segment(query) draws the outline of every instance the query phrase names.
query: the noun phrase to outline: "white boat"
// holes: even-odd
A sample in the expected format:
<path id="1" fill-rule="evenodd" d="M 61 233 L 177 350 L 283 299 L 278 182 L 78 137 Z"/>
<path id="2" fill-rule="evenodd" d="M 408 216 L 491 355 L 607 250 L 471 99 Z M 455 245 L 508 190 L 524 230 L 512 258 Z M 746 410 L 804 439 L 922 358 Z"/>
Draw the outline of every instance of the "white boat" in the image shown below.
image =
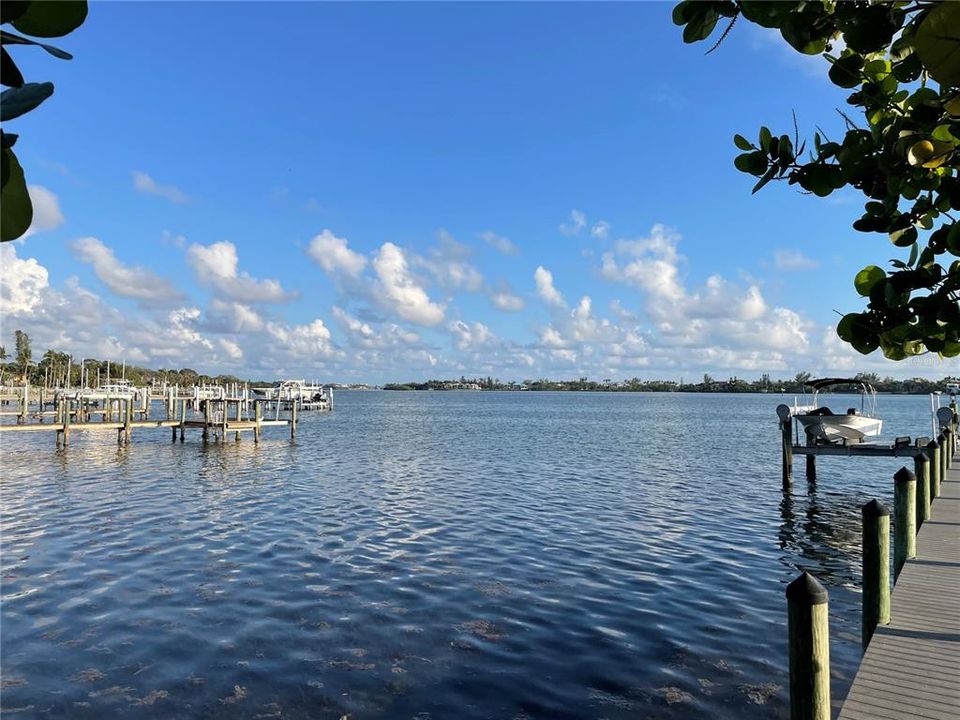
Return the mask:
<path id="1" fill-rule="evenodd" d="M 252 388 L 255 397 L 273 402 L 277 402 L 288 408 L 294 402 L 300 410 L 325 410 L 330 409 L 332 398 L 332 391 L 317 384 L 310 384 L 303 380 L 284 380 L 277 386 Z"/>
<path id="2" fill-rule="evenodd" d="M 807 434 L 817 441 L 825 441 L 833 443 L 860 443 L 867 437 L 874 437 L 881 434 L 883 421 L 876 413 L 876 389 L 869 383 L 858 379 L 824 378 L 810 381 L 804 384 L 812 390 L 812 404 L 796 406 L 791 414 L 804 428 Z M 836 412 L 820 404 L 819 393 L 825 388 L 840 385 L 851 385 L 859 387 L 861 398 L 861 405 L 859 409 L 851 407 L 844 412 Z"/>

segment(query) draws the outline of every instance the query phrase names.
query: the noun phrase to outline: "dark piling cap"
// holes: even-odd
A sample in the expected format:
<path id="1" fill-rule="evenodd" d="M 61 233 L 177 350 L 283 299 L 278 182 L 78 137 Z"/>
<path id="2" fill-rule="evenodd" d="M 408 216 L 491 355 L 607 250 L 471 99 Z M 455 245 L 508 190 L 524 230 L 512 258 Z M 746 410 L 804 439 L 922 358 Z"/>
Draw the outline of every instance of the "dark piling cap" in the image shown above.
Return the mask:
<path id="1" fill-rule="evenodd" d="M 915 474 L 905 467 L 900 467 L 902 468 L 895 473 L 894 478 L 895 483 L 914 482 L 916 481 Z"/>
<path id="2" fill-rule="evenodd" d="M 790 407 L 784 404 L 777 405 L 776 411 L 778 416 L 781 421 L 785 421 L 789 419 L 791 414 L 791 410 Z"/>
<path id="3" fill-rule="evenodd" d="M 872 517 L 890 516 L 890 510 L 882 503 L 876 499 L 873 499 L 862 506 L 862 514 L 863 518 Z"/>
<path id="4" fill-rule="evenodd" d="M 935 449 L 940 447 L 939 443 L 938 443 L 937 439 L 933 439 L 927 444 L 927 448 L 931 449 Z"/>
<path id="5" fill-rule="evenodd" d="M 930 462 L 930 458 L 926 454 L 922 453 L 918 453 L 915 457 L 915 461 L 921 463 L 921 464 Z"/>
<path id="6" fill-rule="evenodd" d="M 828 601 L 828 594 L 825 588 L 807 571 L 803 571 L 803 573 L 788 585 L 786 589 L 786 596 L 789 602 L 795 602 L 806 605 L 813 605 L 826 604 Z"/>

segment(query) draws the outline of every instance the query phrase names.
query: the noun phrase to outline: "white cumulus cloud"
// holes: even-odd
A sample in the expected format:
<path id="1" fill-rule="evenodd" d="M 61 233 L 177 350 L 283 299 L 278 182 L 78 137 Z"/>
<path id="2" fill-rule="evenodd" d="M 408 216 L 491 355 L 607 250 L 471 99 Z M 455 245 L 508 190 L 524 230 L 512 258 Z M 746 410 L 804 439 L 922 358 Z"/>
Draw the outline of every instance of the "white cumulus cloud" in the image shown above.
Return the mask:
<path id="1" fill-rule="evenodd" d="M 238 270 L 238 258 L 235 244 L 227 241 L 222 241 L 209 245 L 193 244 L 188 248 L 187 259 L 201 283 L 211 287 L 224 298 L 244 303 L 284 303 L 296 298 L 296 294 L 286 292 L 277 280 L 269 279 L 259 280 L 252 277 L 247 273 Z"/>
<path id="2" fill-rule="evenodd" d="M 0 314 L 7 316 L 28 315 L 41 304 L 44 290 L 49 286 L 48 272 L 35 258 L 18 258 L 16 248 L 10 243 L 0 244 Z"/>
<path id="3" fill-rule="evenodd" d="M 443 320 L 445 311 L 443 306 L 430 300 L 426 290 L 412 277 L 403 248 L 388 242 L 382 245 L 372 263 L 377 279 L 375 291 L 377 298 L 384 307 L 406 320 L 425 326 L 435 326 Z"/>
<path id="4" fill-rule="evenodd" d="M 255 333 L 261 331 L 265 324 L 257 311 L 248 305 L 238 302 L 222 300 L 218 298 L 213 298 L 207 312 L 207 325 L 209 329 L 215 332 L 246 333 Z"/>
<path id="5" fill-rule="evenodd" d="M 565 307 L 566 303 L 562 295 L 554 286 L 552 273 L 541 265 L 537 267 L 534 274 L 534 278 L 538 295 L 548 304 L 558 307 Z"/>
<path id="6" fill-rule="evenodd" d="M 332 311 L 334 318 L 347 333 L 351 345 L 358 347 L 374 349 L 380 349 L 405 345 L 413 345 L 421 341 L 418 335 L 393 323 L 384 323 L 382 327 L 378 328 L 351 315 L 338 306 L 333 306 Z"/>
<path id="7" fill-rule="evenodd" d="M 93 236 L 75 239 L 70 245 L 72 251 L 80 261 L 92 265 L 95 274 L 111 291 L 118 295 L 149 302 L 168 302 L 182 298 L 179 291 L 169 282 L 143 267 L 126 265 L 117 259 L 112 249 Z"/>
<path id="8" fill-rule="evenodd" d="M 343 272 L 355 277 L 362 273 L 367 264 L 367 259 L 361 254 L 350 249 L 345 238 L 338 237 L 328 229 L 324 229 L 321 233 L 315 236 L 310 243 L 308 250 L 310 257 L 328 273 Z"/>
<path id="9" fill-rule="evenodd" d="M 454 337 L 457 349 L 464 351 L 475 351 L 488 346 L 496 342 L 496 337 L 490 329 L 482 323 L 478 322 L 469 323 L 458 320 L 450 323 L 448 328 Z"/>
<path id="10" fill-rule="evenodd" d="M 637 286 L 660 298 L 672 302 L 680 300 L 683 296 L 684 292 L 679 279 L 677 245 L 679 235 L 662 225 L 654 225 L 649 237 L 632 241 L 622 240 L 617 243 L 616 253 L 608 252 L 602 255 L 601 275 L 605 278 Z M 626 262 L 618 262 L 617 255 L 628 257 Z"/>
<path id="11" fill-rule="evenodd" d="M 25 239 L 39 232 L 52 230 L 63 224 L 64 218 L 59 205 L 59 199 L 53 192 L 40 185 L 28 185 L 28 192 L 33 208 L 33 217 L 30 225 L 21 239 Z"/>
<path id="12" fill-rule="evenodd" d="M 517 312 L 523 309 L 525 306 L 523 299 L 507 290 L 493 291 L 490 296 L 491 302 L 497 309 L 508 312 Z"/>
<path id="13" fill-rule="evenodd" d="M 277 323 L 269 323 L 266 327 L 267 333 L 283 346 L 284 351 L 294 356 L 308 357 L 315 356 L 328 357 L 335 354 L 335 349 L 332 343 L 332 336 L 322 319 L 317 318 L 305 325 L 288 326 Z"/>
<path id="14" fill-rule="evenodd" d="M 438 235 L 440 246 L 432 250 L 428 258 L 414 256 L 413 261 L 416 267 L 422 268 L 429 272 L 440 286 L 450 292 L 457 291 L 476 292 L 482 289 L 484 276 L 468 261 L 471 251 L 469 247 L 457 241 L 446 230 L 439 230 Z"/>

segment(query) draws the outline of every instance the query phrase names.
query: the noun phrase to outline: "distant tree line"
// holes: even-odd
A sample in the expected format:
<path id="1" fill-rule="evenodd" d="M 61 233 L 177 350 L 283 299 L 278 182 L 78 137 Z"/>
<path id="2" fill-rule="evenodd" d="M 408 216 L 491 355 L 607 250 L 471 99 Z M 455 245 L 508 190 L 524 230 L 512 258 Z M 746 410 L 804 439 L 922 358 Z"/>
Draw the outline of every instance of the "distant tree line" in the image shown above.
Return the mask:
<path id="1" fill-rule="evenodd" d="M 476 384 L 481 390 L 516 391 L 522 390 L 537 391 L 643 392 L 742 393 L 800 393 L 805 389 L 805 383 L 813 378 L 809 372 L 800 372 L 790 379 L 773 379 L 768 373 L 755 380 L 748 380 L 734 376 L 725 380 L 717 379 L 706 373 L 699 382 L 689 382 L 665 380 L 642 380 L 637 378 L 621 381 L 614 381 L 610 379 L 594 380 L 584 377 L 573 380 L 528 379 L 521 382 L 502 382 L 498 379 L 488 378 L 469 379 L 462 377 L 458 380 L 429 380 L 425 382 L 391 383 L 383 386 L 387 390 L 443 390 L 458 389 L 462 386 Z M 880 392 L 899 394 L 925 394 L 944 389 L 947 382 L 960 382 L 960 377 L 950 376 L 937 380 L 925 378 L 898 379 L 881 377 L 874 373 L 859 373 L 853 379 L 871 384 Z M 845 389 L 841 385 L 837 390 Z"/>

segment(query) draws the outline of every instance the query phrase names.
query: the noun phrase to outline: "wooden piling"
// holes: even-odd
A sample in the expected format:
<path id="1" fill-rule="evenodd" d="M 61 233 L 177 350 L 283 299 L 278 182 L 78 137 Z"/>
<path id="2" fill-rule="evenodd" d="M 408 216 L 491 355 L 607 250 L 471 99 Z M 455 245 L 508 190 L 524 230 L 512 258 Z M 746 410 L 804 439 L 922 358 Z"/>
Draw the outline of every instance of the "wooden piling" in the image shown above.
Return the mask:
<path id="1" fill-rule="evenodd" d="M 62 427 L 56 431 L 56 447 L 61 447 L 63 435 L 63 412 L 62 408 L 63 404 L 63 398 L 57 397 L 55 400 L 55 424 Z"/>
<path id="2" fill-rule="evenodd" d="M 920 453 L 915 456 L 914 462 L 915 466 L 914 471 L 917 482 L 917 495 L 916 504 L 917 516 L 916 525 L 918 530 L 926 520 L 930 519 L 931 506 L 930 465 L 929 460 L 924 453 Z"/>
<path id="3" fill-rule="evenodd" d="M 916 557 L 916 477 L 906 467 L 902 467 L 894 476 L 895 489 L 894 500 L 894 581 L 898 577 L 906 559 Z"/>
<path id="4" fill-rule="evenodd" d="M 816 481 L 816 456 L 812 454 L 808 454 L 805 456 L 806 464 L 806 476 L 809 481 Z M 816 439 L 814 434 L 807 429 L 805 429 L 806 443 L 807 447 L 816 445 Z"/>
<path id="5" fill-rule="evenodd" d="M 254 417 L 255 421 L 254 434 L 254 442 L 258 443 L 260 439 L 261 435 L 262 406 L 260 400 L 254 400 Z"/>
<path id="6" fill-rule="evenodd" d="M 66 448 L 69 444 L 69 439 L 71 419 L 71 410 L 69 398 L 64 397 L 63 400 L 62 410 L 63 414 L 63 425 L 62 446 Z"/>
<path id="7" fill-rule="evenodd" d="M 202 441 L 206 444 L 209 440 L 209 430 L 211 419 L 211 402 L 208 400 L 203 401 L 203 415 L 204 423 L 202 433 Z"/>
<path id="8" fill-rule="evenodd" d="M 291 439 L 294 439 L 296 434 L 297 412 L 297 406 L 298 402 L 296 398 L 291 401 L 291 412 L 290 431 L 290 435 Z"/>
<path id="9" fill-rule="evenodd" d="M 879 500 L 874 499 L 862 506 L 862 548 L 863 552 L 862 569 L 862 648 L 865 652 L 878 624 L 885 625 L 890 622 L 890 584 L 889 571 L 890 557 L 889 536 L 890 512 Z"/>
<path id="10" fill-rule="evenodd" d="M 133 411 L 133 398 L 131 397 L 125 401 L 124 408 L 124 445 L 130 445 L 132 427 Z"/>
<path id="11" fill-rule="evenodd" d="M 187 399 L 181 400 L 180 421 L 180 442 L 183 444 L 184 440 L 186 421 Z"/>
<path id="12" fill-rule="evenodd" d="M 957 428 L 954 423 L 949 430 L 949 453 L 947 459 L 947 465 L 948 469 L 952 469 L 953 459 L 956 454 L 956 450 Z"/>
<path id="13" fill-rule="evenodd" d="M 780 425 L 782 445 L 782 486 L 785 491 L 791 489 L 792 481 L 793 449 L 792 441 L 793 423 L 789 406 L 782 404 L 777 407 L 776 411 L 780 421 Z"/>
<path id="14" fill-rule="evenodd" d="M 931 501 L 940 495 L 940 488 L 941 480 L 940 469 L 941 465 L 940 460 L 940 446 L 936 439 L 932 439 L 927 446 L 927 456 L 929 460 L 930 492 Z"/>
<path id="15" fill-rule="evenodd" d="M 790 697 L 790 720 L 831 720 L 830 689 L 828 599 L 827 590 L 811 575 L 805 571 L 786 587 L 788 611 Z"/>
<path id="16" fill-rule="evenodd" d="M 940 473 L 938 487 L 938 492 L 940 489 L 939 484 L 946 480 L 948 468 L 948 459 L 950 455 L 950 444 L 948 432 L 943 431 L 939 437 L 940 453 Z"/>

